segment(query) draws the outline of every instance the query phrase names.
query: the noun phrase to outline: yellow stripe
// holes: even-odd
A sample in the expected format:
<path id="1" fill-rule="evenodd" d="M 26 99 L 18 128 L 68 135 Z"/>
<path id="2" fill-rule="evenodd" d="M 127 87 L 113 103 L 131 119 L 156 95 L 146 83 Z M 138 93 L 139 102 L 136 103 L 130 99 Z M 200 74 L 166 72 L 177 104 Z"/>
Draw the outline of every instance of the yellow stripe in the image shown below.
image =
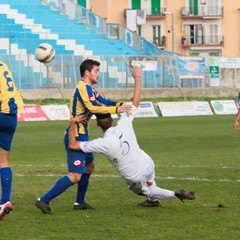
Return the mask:
<path id="1" fill-rule="evenodd" d="M 23 101 L 21 95 L 16 86 L 14 82 L 12 74 L 8 67 L 7 68 L 6 64 L 1 61 L 0 62 L 1 66 L 0 67 L 0 92 L 1 108 L 1 112 L 6 113 L 10 113 L 10 112 L 13 107 L 14 106 L 9 103 L 9 99 L 14 99 L 14 104 L 17 105 L 18 109 L 17 108 L 17 113 L 22 113 L 23 111 L 24 106 Z M 8 90 L 11 89 L 11 91 Z"/>

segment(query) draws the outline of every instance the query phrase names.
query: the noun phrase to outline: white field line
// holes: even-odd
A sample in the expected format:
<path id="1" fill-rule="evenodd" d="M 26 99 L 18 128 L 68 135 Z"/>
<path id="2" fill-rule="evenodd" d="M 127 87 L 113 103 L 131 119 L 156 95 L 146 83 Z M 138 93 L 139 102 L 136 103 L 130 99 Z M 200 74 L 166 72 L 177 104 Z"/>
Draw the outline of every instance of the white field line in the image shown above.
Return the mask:
<path id="1" fill-rule="evenodd" d="M 200 168 L 198 169 L 205 168 L 209 168 L 203 165 L 203 166 L 184 165 L 155 165 L 155 168 L 176 168 L 180 169 L 189 168 Z M 13 164 L 10 166 L 15 167 L 56 167 L 56 165 L 50 164 Z M 240 168 L 234 167 L 229 167 L 224 165 L 220 165 L 219 168 L 220 169 L 233 169 L 235 170 L 240 169 Z M 100 164 L 100 166 L 105 167 L 114 167 L 110 164 Z M 67 167 L 67 164 L 60 164 L 57 166 L 62 167 Z M 216 167 L 215 168 L 216 170 Z"/>
<path id="2" fill-rule="evenodd" d="M 158 180 L 172 180 L 185 181 L 189 181 L 208 182 L 224 182 L 231 183 L 240 182 L 240 178 L 235 180 L 223 178 L 224 179 L 213 179 L 194 177 L 181 178 L 169 176 L 165 177 L 157 177 L 156 175 L 155 179 Z M 61 177 L 64 175 L 56 174 L 28 174 L 30 175 L 24 174 L 14 174 L 15 177 L 27 177 L 25 176 L 32 177 Z M 100 174 L 102 175 L 96 174 L 92 174 L 92 177 L 95 178 L 120 178 L 120 176 L 118 175 L 114 175 Z"/>
<path id="3" fill-rule="evenodd" d="M 217 179 L 213 179 L 194 177 L 195 176 L 191 177 L 180 178 L 171 176 L 161 177 L 156 176 L 155 179 L 160 180 L 170 180 L 189 181 L 210 182 L 230 182 L 228 183 L 240 182 L 240 179 L 229 179 L 225 178 Z M 37 174 L 39 173 L 33 174 L 19 174 L 17 173 L 13 176 L 20 177 L 24 177 L 28 176 L 35 177 L 60 177 L 64 175 L 62 174 Z M 157 165 L 154 167 L 159 168 L 179 168 L 177 169 L 184 168 L 207 168 L 205 167 L 197 166 L 183 165 L 179 166 L 171 165 L 173 166 L 167 165 Z M 56 167 L 56 165 L 48 164 L 37 165 L 29 164 L 14 164 L 16 165 L 12 165 L 12 167 L 32 167 L 30 168 L 39 167 Z M 93 172 L 92 177 L 99 178 L 120 178 L 121 176 L 120 175 L 98 174 L 94 174 Z M 218 168 L 223 169 L 236 169 L 236 168 L 224 166 L 221 166 Z M 112 166 L 111 164 L 101 164 L 101 166 L 109 167 L 113 167 Z M 59 167 L 63 167 L 67 169 L 65 164 L 60 164 Z"/>

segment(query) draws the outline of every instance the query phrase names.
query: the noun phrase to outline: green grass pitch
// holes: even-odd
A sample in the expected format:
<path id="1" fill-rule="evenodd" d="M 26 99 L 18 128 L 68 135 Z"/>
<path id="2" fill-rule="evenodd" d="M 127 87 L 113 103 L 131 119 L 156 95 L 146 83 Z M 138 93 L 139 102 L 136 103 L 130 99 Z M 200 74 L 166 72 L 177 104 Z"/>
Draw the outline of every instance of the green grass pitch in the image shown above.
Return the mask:
<path id="1" fill-rule="evenodd" d="M 161 201 L 161 208 L 145 208 L 137 207 L 137 204 L 145 199 L 130 192 L 125 183 L 104 156 L 95 154 L 96 168 L 91 178 L 86 198 L 87 202 L 97 209 L 93 211 L 73 211 L 73 205 L 76 195 L 76 185 L 71 188 L 50 203 L 54 214 L 46 215 L 34 206 L 35 200 L 52 187 L 56 180 L 67 173 L 63 136 L 68 122 L 64 121 L 40 122 L 22 122 L 18 124 L 18 128 L 14 139 L 10 161 L 13 171 L 13 179 L 12 202 L 15 210 L 0 223 L 0 233 L 1 239 L 35 240 L 51 240 L 55 239 L 68 240 L 78 239 L 105 240 L 149 240 L 200 239 L 213 240 L 240 239 L 239 218 L 240 214 L 239 201 L 240 173 L 239 162 L 239 151 L 240 133 L 236 133 L 233 128 L 234 115 L 221 116 L 182 117 L 135 119 L 134 125 L 140 146 L 153 158 L 156 166 L 156 182 L 160 187 L 173 190 L 183 189 L 196 192 L 196 200 L 183 203 L 177 199 L 170 199 Z M 103 135 L 95 124 L 95 120 L 92 120 L 91 129 L 91 138 Z"/>

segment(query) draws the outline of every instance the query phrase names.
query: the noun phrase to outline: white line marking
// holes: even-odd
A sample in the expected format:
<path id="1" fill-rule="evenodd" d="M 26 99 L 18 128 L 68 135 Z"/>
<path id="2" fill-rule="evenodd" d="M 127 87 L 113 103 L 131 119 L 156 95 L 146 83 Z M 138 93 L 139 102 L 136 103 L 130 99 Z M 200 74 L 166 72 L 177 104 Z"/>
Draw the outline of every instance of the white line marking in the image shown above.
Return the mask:
<path id="1" fill-rule="evenodd" d="M 187 181 L 191 181 L 208 182 L 231 182 L 229 183 L 236 182 L 240 182 L 240 179 L 232 180 L 234 179 L 211 179 L 195 177 L 179 178 L 170 176 L 166 177 L 157 177 L 156 175 L 155 179 L 162 180 L 174 180 Z M 24 177 L 28 176 L 37 177 L 60 177 L 64 175 L 54 174 L 34 174 L 30 175 L 22 174 L 13 174 L 17 177 Z M 101 178 L 119 178 L 122 176 L 114 175 L 108 175 L 106 174 L 102 175 L 96 174 L 92 174 L 92 177 Z"/>
<path id="2" fill-rule="evenodd" d="M 209 168 L 209 167 L 202 165 L 204 166 L 200 166 L 184 165 L 155 165 L 155 168 L 176 168 L 180 169 L 189 168 Z M 57 167 L 55 166 L 63 167 L 67 167 L 67 164 L 51 165 L 53 164 L 41 164 L 37 165 L 29 164 L 13 164 L 10 166 L 15 167 Z M 222 165 L 218 167 L 220 168 L 218 169 L 240 169 L 240 168 L 224 166 Z M 106 167 L 112 167 L 112 165 L 110 164 L 102 164 L 99 166 Z"/>

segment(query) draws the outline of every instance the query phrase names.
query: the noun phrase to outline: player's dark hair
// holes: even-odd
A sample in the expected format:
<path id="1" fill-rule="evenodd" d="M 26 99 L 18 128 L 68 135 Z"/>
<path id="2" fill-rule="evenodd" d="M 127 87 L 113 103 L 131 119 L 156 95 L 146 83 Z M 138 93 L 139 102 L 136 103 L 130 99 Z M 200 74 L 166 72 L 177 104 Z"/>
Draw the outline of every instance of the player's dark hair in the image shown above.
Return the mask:
<path id="1" fill-rule="evenodd" d="M 97 116 L 97 125 L 101 128 L 102 128 L 103 131 L 105 131 L 109 128 L 113 126 L 112 125 L 113 120 L 110 114 L 104 114 L 106 115 L 101 115 Z"/>
<path id="2" fill-rule="evenodd" d="M 88 70 L 90 72 L 93 68 L 95 66 L 100 66 L 100 62 L 90 59 L 87 59 L 83 61 L 80 66 L 80 73 L 81 77 L 83 77 L 86 70 Z"/>

